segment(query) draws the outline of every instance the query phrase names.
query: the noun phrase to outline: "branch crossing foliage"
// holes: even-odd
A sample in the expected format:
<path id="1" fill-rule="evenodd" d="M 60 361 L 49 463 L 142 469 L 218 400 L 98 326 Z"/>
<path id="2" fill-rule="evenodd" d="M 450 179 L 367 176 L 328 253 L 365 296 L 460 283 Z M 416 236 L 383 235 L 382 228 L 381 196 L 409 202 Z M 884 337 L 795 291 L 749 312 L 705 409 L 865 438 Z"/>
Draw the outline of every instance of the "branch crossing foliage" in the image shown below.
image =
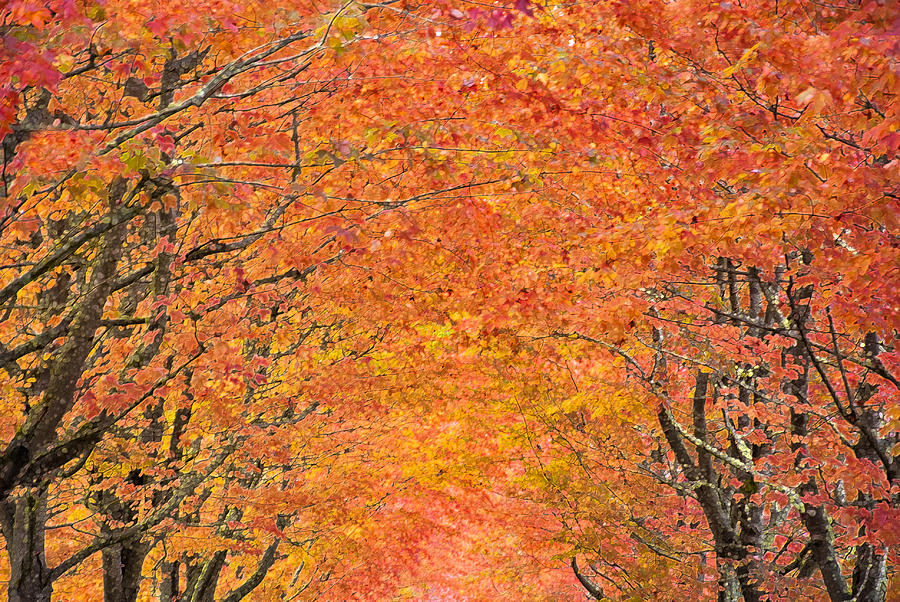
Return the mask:
<path id="1" fill-rule="evenodd" d="M 900 328 L 897 307 L 900 258 L 900 9 L 882 0 L 711 2 L 695 0 L 278 2 L 253 0 L 7 0 L 0 9 L 0 583 L 11 601 L 468 600 L 815 600 L 885 602 L 900 596 Z"/>

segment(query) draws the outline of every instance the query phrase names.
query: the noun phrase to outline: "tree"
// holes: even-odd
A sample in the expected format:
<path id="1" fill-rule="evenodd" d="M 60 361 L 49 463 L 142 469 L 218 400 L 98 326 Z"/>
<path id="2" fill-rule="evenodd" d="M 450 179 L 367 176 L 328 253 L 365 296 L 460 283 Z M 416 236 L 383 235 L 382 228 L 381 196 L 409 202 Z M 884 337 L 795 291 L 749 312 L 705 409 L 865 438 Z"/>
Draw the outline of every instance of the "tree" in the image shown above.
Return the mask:
<path id="1" fill-rule="evenodd" d="M 896 137 L 888 133 L 896 123 L 890 66 L 896 15 L 878 4 L 808 10 L 806 3 L 718 7 L 685 3 L 623 3 L 591 20 L 582 6 L 555 12 L 582 61 L 566 74 L 587 84 L 553 89 L 553 99 L 571 133 L 560 146 L 578 180 L 557 175 L 546 205 L 525 211 L 513 202 L 492 205 L 494 239 L 516 240 L 516 256 L 496 272 L 488 310 L 476 318 L 483 347 L 519 381 L 522 447 L 531 447 L 535 478 L 544 481 L 533 495 L 558 510 L 574 553 L 589 553 L 593 569 L 571 561 L 576 576 L 593 594 L 679 597 L 711 594 L 704 578 L 709 561 L 719 567 L 723 596 L 756 599 L 785 592 L 784 572 L 800 578 L 795 587 L 814 597 L 883 599 L 896 554 L 893 481 L 896 391 L 895 314 L 889 301 L 896 276 Z M 601 160 L 581 146 L 589 112 L 606 120 Z M 528 56 L 540 41 L 515 54 L 523 72 L 540 73 L 548 58 Z M 681 499 L 668 499 L 646 476 L 677 489 Z M 796 527 L 773 551 L 772 528 Z M 646 445 L 642 452 L 623 442 L 625 428 Z M 816 477 L 793 478 L 795 466 L 815 467 Z M 860 45 L 851 33 L 864 29 L 873 35 Z M 648 388 L 642 394 L 622 378 L 625 374 Z M 615 177 L 588 173 L 607 166 Z M 599 28 L 604 43 L 590 46 Z M 834 493 L 852 482 L 850 495 Z M 696 414 L 678 414 L 693 404 Z"/>
<path id="2" fill-rule="evenodd" d="M 350 598 L 354 596 L 565 597 L 581 588 L 595 596 L 763 598 L 791 588 L 811 597 L 882 599 L 896 564 L 896 331 L 897 197 L 896 11 L 886 4 L 638 2 L 591 3 L 329 2 L 306 6 L 202 0 L 199 4 L 14 0 L 2 9 L 2 207 L 0 211 L 0 362 L 5 371 L 0 432 L 0 516 L 13 600 L 38 600 L 78 592 L 114 599 Z"/>
<path id="3" fill-rule="evenodd" d="M 380 496 L 377 474 L 345 474 L 348 486 L 328 487 L 329 476 L 360 465 L 340 459 L 360 444 L 355 435 L 368 422 L 352 418 L 367 399 L 361 381 L 366 361 L 387 333 L 380 325 L 341 306 L 340 291 L 359 286 L 364 275 L 341 263 L 365 228 L 389 229 L 393 212 L 432 197 L 439 189 L 392 185 L 396 198 L 375 202 L 353 200 L 398 167 L 418 174 L 421 165 L 367 155 L 320 124 L 339 120 L 358 68 L 345 54 L 355 45 L 390 41 L 398 24 L 389 3 L 298 10 L 267 3 L 208 3 L 187 7 L 182 4 L 76 3 L 63 0 L 40 5 L 13 1 L 3 9 L 3 204 L 2 364 L 9 377 L 3 394 L 3 451 L 0 455 L 0 517 L 10 569 L 8 594 L 11 600 L 48 600 L 57 581 L 101 555 L 105 600 L 134 600 L 148 583 L 147 558 L 156 558 L 161 599 L 238 600 L 257 587 L 276 561 L 288 556 L 299 569 L 285 589 L 313 581 L 301 571 L 329 573 L 308 552 L 344 520 Z"/>
<path id="4" fill-rule="evenodd" d="M 422 293 L 435 332 L 455 331 L 454 342 L 440 341 L 441 356 L 465 365 L 474 354 L 483 360 L 460 377 L 478 388 L 519 423 L 494 423 L 518 440 L 535 480 L 522 492 L 552 508 L 565 523 L 559 535 L 576 554 L 589 553 L 595 571 L 576 559 L 576 573 L 594 580 L 592 588 L 621 596 L 690 597 L 712 595 L 721 576 L 730 597 L 739 583 L 731 555 L 746 556 L 731 516 L 714 528 L 727 538 L 719 558 L 712 533 L 700 530 L 715 507 L 687 502 L 649 479 L 682 488 L 682 464 L 675 456 L 664 474 L 656 466 L 678 438 L 694 454 L 692 417 L 660 425 L 657 404 L 691 405 L 698 361 L 712 373 L 706 390 L 740 407 L 740 377 L 736 375 L 750 359 L 773 372 L 759 393 L 767 396 L 758 409 L 782 412 L 792 395 L 781 390 L 798 377 L 781 372 L 807 354 L 810 368 L 811 408 L 797 409 L 798 414 L 841 417 L 839 438 L 829 429 L 804 436 L 830 492 L 839 482 L 856 482 L 892 522 L 896 505 L 887 468 L 893 464 L 897 326 L 891 300 L 896 262 L 895 12 L 879 4 L 811 8 L 806 2 L 709 7 L 705 3 L 623 3 L 612 7 L 578 4 L 537 10 L 535 19 L 509 22 L 486 10 L 474 15 L 474 30 L 492 41 L 482 47 L 473 41 L 475 79 L 490 89 L 477 102 L 496 102 L 498 161 L 515 162 L 523 180 L 511 184 L 508 194 L 452 209 L 421 238 L 464 241 L 450 246 L 426 270 L 464 258 L 467 269 L 445 268 L 441 290 L 453 292 L 443 298 Z M 782 562 L 811 540 L 820 556 L 784 578 L 770 565 L 758 577 L 747 577 L 757 568 L 742 568 L 746 596 L 757 586 L 773 596 L 795 577 L 809 597 L 853 595 L 854 554 L 861 564 L 859 574 L 880 575 L 880 554 L 886 554 L 886 577 L 871 581 L 867 595 L 883 596 L 895 564 L 896 544 L 890 528 L 876 527 L 861 516 L 829 520 L 850 535 L 834 544 L 851 556 L 837 569 L 822 545 L 826 511 L 817 526 L 799 514 L 784 517 L 787 524 L 798 525 Z M 764 309 L 763 284 L 779 299 L 773 306 L 790 318 L 790 302 L 786 293 L 790 275 L 795 304 L 807 304 L 799 291 L 814 292 L 810 335 L 825 377 L 810 356 L 786 335 L 800 327 L 779 325 L 777 331 L 706 323 L 704 306 L 716 307 L 719 282 L 711 276 L 722 257 L 741 274 L 724 290 L 748 316 Z M 861 429 L 863 419 L 845 413 L 857 387 L 879 386 L 872 405 L 885 416 Z M 790 426 L 790 417 L 761 416 L 738 436 L 766 448 L 764 441 Z M 859 459 L 860 436 L 882 451 L 881 469 L 860 473 L 822 458 L 847 458 L 852 467 Z M 662 359 L 651 334 L 656 327 L 665 342 L 665 354 L 679 353 L 680 377 L 663 377 L 652 369 Z M 808 483 L 772 480 L 775 494 L 817 503 Z M 724 464 L 714 474 L 739 470 L 724 438 L 713 457 Z M 664 331 L 661 319 L 708 328 L 699 335 Z M 877 341 L 882 374 L 866 362 L 865 340 Z M 660 315 L 674 295 L 688 305 L 677 316 Z M 729 425 L 719 422 L 705 428 L 725 437 Z M 714 493 L 727 501 L 746 494 L 739 490 Z M 707 572 L 720 563 L 724 574 L 708 580 Z M 417 271 L 408 267 L 391 272 L 397 279 Z M 655 388 L 642 391 L 636 382 L 649 381 Z M 708 342 L 694 353 L 698 336 Z"/>

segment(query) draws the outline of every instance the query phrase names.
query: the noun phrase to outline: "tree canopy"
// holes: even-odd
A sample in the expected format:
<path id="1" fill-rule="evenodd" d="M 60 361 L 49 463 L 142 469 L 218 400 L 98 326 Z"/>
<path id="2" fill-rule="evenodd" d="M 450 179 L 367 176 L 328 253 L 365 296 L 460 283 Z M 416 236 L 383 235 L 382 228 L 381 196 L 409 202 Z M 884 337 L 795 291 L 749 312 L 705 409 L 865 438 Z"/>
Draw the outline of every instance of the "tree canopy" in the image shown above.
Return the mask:
<path id="1" fill-rule="evenodd" d="M 900 11 L 892 1 L 492 0 L 262 2 L 258 0 L 9 0 L 0 7 L 0 526 L 0 578 L 12 602 L 59 600 L 234 602 L 241 600 L 814 600 L 884 602 L 900 594 L 897 570 L 900 547 L 900 232 Z"/>

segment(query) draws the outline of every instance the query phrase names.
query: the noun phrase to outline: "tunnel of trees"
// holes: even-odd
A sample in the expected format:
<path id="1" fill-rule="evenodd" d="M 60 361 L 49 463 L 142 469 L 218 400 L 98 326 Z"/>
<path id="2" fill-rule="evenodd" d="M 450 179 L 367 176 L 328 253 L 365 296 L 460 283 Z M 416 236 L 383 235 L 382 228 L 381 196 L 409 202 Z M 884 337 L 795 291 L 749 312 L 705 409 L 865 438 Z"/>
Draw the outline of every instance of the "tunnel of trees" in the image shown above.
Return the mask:
<path id="1" fill-rule="evenodd" d="M 814 600 L 884 602 L 900 595 L 897 564 L 900 547 L 900 236 L 900 9 L 890 0 L 733 0 L 497 1 L 9 0 L 0 7 L 0 583 L 12 602 L 60 600 L 235 602 L 242 600 Z"/>

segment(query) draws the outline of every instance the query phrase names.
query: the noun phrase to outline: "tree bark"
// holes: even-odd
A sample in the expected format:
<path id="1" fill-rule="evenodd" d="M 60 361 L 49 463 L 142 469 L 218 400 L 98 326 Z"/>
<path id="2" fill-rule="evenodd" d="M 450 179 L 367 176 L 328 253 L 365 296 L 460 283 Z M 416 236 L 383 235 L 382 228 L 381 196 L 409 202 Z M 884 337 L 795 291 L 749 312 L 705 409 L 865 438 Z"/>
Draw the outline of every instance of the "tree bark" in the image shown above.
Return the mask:
<path id="1" fill-rule="evenodd" d="M 108 547 L 102 551 L 104 602 L 136 602 L 142 579 L 142 570 L 145 558 L 152 546 L 139 535 Z"/>
<path id="2" fill-rule="evenodd" d="M 9 602 L 50 602 L 52 593 L 52 581 L 50 577 L 50 570 L 46 564 L 44 535 L 46 520 L 46 490 L 38 489 L 29 489 L 20 495 L 8 498 L 0 504 L 0 523 L 5 541 L 10 569 L 10 578 L 7 591 Z"/>

